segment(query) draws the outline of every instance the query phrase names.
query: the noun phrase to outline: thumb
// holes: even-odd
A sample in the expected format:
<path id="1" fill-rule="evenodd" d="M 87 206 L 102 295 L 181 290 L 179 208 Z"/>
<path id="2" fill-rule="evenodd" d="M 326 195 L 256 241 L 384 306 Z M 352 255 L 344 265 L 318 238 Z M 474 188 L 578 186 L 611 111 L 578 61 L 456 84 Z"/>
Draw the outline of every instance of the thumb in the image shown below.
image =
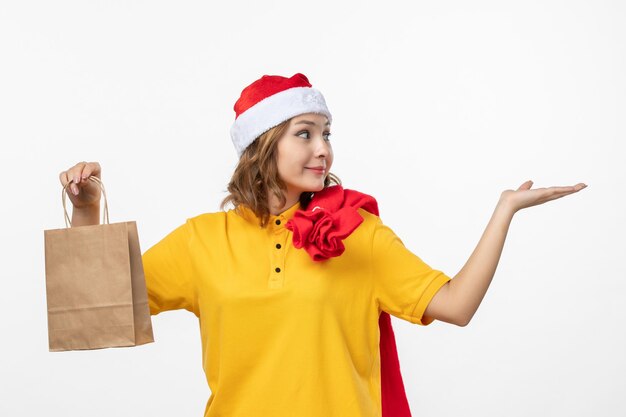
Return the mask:
<path id="1" fill-rule="evenodd" d="M 533 184 L 533 181 L 531 180 L 529 180 L 525 182 L 518 188 L 518 192 L 520 190 L 527 190 L 531 188 Z"/>

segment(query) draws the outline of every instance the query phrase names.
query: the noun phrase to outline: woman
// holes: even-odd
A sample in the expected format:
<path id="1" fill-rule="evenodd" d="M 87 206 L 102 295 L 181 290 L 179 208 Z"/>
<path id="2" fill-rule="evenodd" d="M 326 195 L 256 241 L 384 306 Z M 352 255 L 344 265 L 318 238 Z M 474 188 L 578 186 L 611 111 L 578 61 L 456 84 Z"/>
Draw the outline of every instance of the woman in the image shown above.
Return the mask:
<path id="1" fill-rule="evenodd" d="M 428 265 L 404 247 L 400 239 L 379 219 L 376 199 L 366 194 L 342 188 L 340 180 L 329 172 L 334 158 L 329 134 L 332 118 L 321 93 L 312 87 L 305 75 L 298 73 L 291 77 L 263 76 L 245 88 L 235 106 L 236 117 L 230 133 L 240 158 L 221 208 L 232 202 L 234 209 L 192 217 L 142 255 L 151 313 L 186 308 L 200 319 L 204 367 L 211 393 L 204 416 L 218 416 L 410 416 L 399 369 L 389 314 L 423 326 L 437 320 L 463 326 L 468 324 L 484 296 L 494 274 L 513 213 L 581 190 L 585 185 L 531 189 L 532 181 L 503 192 L 486 230 L 465 266 L 453 279 Z M 98 224 L 100 190 L 88 177 L 102 175 L 98 162 L 82 162 L 59 174 L 62 185 L 70 184 L 70 198 L 74 206 L 72 226 Z"/>

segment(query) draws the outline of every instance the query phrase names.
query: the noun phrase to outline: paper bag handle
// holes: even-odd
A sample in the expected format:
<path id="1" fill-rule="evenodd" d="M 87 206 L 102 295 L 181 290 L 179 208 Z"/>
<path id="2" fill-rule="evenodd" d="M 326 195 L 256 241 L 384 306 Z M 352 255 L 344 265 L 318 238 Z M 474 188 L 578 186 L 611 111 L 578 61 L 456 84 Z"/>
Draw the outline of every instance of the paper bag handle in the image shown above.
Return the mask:
<path id="1" fill-rule="evenodd" d="M 99 178 L 91 175 L 88 179 L 94 181 L 100 186 L 102 194 L 104 197 L 104 206 L 103 219 L 102 223 L 110 224 L 109 217 L 108 208 L 108 204 L 105 190 L 104 186 L 102 182 Z M 66 227 L 71 227 L 71 221 L 68 214 L 66 204 L 66 190 L 69 185 L 72 181 L 70 181 L 62 188 L 62 202 L 64 210 L 65 219 Z"/>

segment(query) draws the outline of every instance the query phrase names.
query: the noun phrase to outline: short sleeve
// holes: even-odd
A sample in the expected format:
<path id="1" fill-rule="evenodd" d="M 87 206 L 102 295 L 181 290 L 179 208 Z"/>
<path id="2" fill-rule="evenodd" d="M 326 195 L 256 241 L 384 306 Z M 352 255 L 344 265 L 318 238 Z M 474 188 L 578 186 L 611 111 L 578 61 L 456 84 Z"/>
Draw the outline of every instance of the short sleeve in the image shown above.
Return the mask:
<path id="1" fill-rule="evenodd" d="M 377 217 L 372 239 L 372 268 L 375 297 L 382 311 L 415 324 L 428 325 L 435 319 L 422 317 L 429 303 L 439 289 L 452 278 L 441 271 L 432 268 L 405 247 L 400 238 Z"/>
<path id="2" fill-rule="evenodd" d="M 150 310 L 152 316 L 167 310 L 185 309 L 198 315 L 196 305 L 196 293 L 193 278 L 193 266 L 190 253 L 190 235 L 188 221 L 186 223 L 178 227 L 145 252 L 142 257 Z"/>

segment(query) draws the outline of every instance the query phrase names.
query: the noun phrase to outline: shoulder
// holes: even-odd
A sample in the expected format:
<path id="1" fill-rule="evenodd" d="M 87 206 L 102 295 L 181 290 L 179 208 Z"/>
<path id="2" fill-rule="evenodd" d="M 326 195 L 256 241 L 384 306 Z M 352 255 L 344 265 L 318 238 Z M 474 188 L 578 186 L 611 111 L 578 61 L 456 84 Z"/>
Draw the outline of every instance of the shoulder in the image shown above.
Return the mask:
<path id="1" fill-rule="evenodd" d="M 223 220 L 228 214 L 228 212 L 219 211 L 217 212 L 209 212 L 203 213 L 187 218 L 186 222 L 189 224 L 192 223 L 208 223 Z"/>
<path id="2" fill-rule="evenodd" d="M 363 229 L 369 233 L 373 233 L 378 226 L 382 224 L 382 222 L 379 216 L 368 211 L 362 208 L 358 208 L 357 210 L 359 214 L 363 217 L 363 221 L 359 227 L 359 229 Z"/>
<path id="3" fill-rule="evenodd" d="M 191 234 L 200 234 L 205 235 L 208 233 L 214 235 L 231 232 L 243 228 L 247 229 L 254 224 L 254 219 L 247 218 L 244 212 L 238 212 L 233 209 L 225 211 L 209 212 L 203 213 L 187 218 L 185 225 Z"/>
<path id="4" fill-rule="evenodd" d="M 215 221 L 224 218 L 228 212 L 218 211 L 216 212 L 209 212 L 201 213 L 191 217 L 187 218 L 187 223 L 198 223 Z"/>
<path id="5" fill-rule="evenodd" d="M 364 220 L 357 230 L 361 229 L 359 232 L 360 240 L 366 241 L 369 245 L 374 247 L 389 243 L 398 240 L 401 242 L 401 240 L 392 228 L 385 224 L 379 216 L 360 208 L 357 210 Z"/>
<path id="6" fill-rule="evenodd" d="M 343 204 L 352 206 L 357 208 L 358 213 L 363 219 L 363 223 L 359 226 L 366 229 L 373 228 L 376 224 L 380 222 L 379 213 L 378 202 L 374 196 L 368 193 L 362 191 L 351 189 L 344 189 L 343 200 L 344 200 Z"/>
<path id="7" fill-rule="evenodd" d="M 182 226 L 186 229 L 190 235 L 197 235 L 195 234 L 210 232 L 218 228 L 226 222 L 227 212 L 207 212 L 192 216 L 187 218 L 185 222 Z"/>
<path id="8" fill-rule="evenodd" d="M 357 208 L 357 213 L 364 219 L 349 237 L 350 240 L 353 244 L 370 246 L 376 230 L 381 221 L 378 216 L 362 208 Z"/>

